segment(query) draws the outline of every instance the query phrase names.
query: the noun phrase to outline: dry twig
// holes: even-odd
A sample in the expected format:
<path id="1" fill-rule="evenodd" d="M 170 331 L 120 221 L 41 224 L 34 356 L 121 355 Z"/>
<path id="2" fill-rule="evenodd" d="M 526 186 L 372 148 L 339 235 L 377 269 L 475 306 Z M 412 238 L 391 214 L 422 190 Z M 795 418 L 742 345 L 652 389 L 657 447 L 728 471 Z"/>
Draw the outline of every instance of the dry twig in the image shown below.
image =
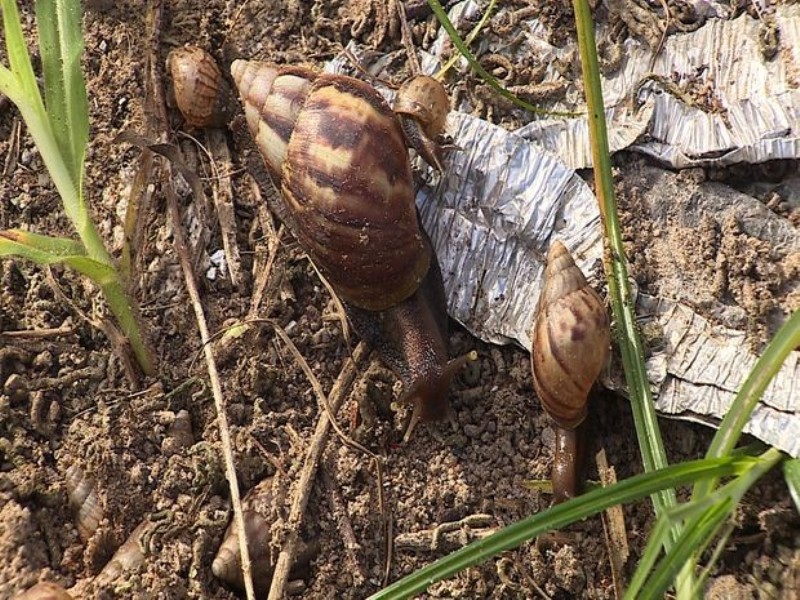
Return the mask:
<path id="1" fill-rule="evenodd" d="M 289 574 L 299 543 L 299 528 L 310 495 L 311 485 L 326 443 L 331 424 L 328 414 L 324 409 L 320 415 L 296 489 L 287 523 L 289 530 L 277 560 L 269 595 L 269 600 L 282 600 Z M 352 357 L 347 360 L 327 399 L 330 413 L 334 415 L 346 398 L 350 387 L 357 373 L 360 363 L 368 356 L 369 352 L 365 344 L 361 341 L 353 353 Z"/>
<path id="2" fill-rule="evenodd" d="M 623 583 L 623 570 L 629 555 L 629 549 L 622 506 L 618 505 L 607 508 L 602 515 L 602 519 L 606 542 L 610 558 L 610 563 L 616 598 L 622 598 L 624 594 Z M 604 448 L 596 454 L 596 462 L 601 481 L 603 486 L 608 486 L 617 482 L 615 471 L 613 467 L 609 466 Z"/>

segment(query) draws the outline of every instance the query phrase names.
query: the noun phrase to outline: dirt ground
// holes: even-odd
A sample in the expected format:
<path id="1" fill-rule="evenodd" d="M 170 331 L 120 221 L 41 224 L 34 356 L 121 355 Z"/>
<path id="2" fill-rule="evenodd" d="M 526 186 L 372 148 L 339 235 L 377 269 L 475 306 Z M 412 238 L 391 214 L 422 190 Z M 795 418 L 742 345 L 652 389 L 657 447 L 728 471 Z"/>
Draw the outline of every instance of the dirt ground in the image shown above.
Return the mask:
<path id="1" fill-rule="evenodd" d="M 10 598 L 42 579 L 75 588 L 75 597 L 164 598 L 239 598 L 212 573 L 211 565 L 231 516 L 219 432 L 198 330 L 174 248 L 163 189 L 163 169 L 157 165 L 150 174 L 151 188 L 134 266 L 136 295 L 158 372 L 134 387 L 107 337 L 89 323 L 108 315 L 95 287 L 62 267 L 49 271 L 20 260 L 0 260 L 0 597 Z M 462 374 L 452 388 L 453 422 L 419 427 L 408 444 L 401 441 L 404 419 L 386 408 L 400 388 L 374 358 L 363 370 L 338 416 L 347 433 L 385 460 L 382 478 L 383 512 L 373 461 L 331 435 L 304 517 L 302 535 L 310 547 L 310 562 L 295 574 L 294 593 L 303 598 L 363 598 L 381 587 L 387 565 L 387 521 L 394 545 L 387 579 L 393 581 L 490 528 L 504 526 L 549 506 L 549 495 L 525 488 L 524 481 L 548 477 L 554 432 L 533 393 L 528 354 L 517 348 L 485 345 L 452 323 L 451 355 L 478 350 L 478 366 Z M 268 324 L 260 322 L 226 349 L 216 346 L 239 483 L 244 492 L 260 484 L 273 521 L 265 526 L 263 553 L 276 553 L 301 467 L 319 417 L 318 402 L 305 374 Z M 398 23 L 390 4 L 366 0 L 260 3 L 177 1 L 165 3 L 159 50 L 161 65 L 170 49 L 188 42 L 208 48 L 222 64 L 230 53 L 284 63 L 321 65 L 351 39 L 384 53 L 403 53 Z M 103 236 L 118 257 L 122 245 L 125 211 L 139 164 L 139 149 L 113 141 L 122 131 L 146 131 L 147 53 L 152 7 L 140 1 L 86 0 L 84 64 L 88 79 L 91 128 L 85 192 Z M 599 516 L 532 542 L 429 588 L 428 597 L 493 598 L 613 598 L 615 594 L 603 522 Z M 780 475 L 774 472 L 745 497 L 706 595 L 711 598 L 797 598 L 800 593 L 800 521 Z M 205 219 L 186 192 L 181 206 L 210 332 L 217 333 L 249 315 L 254 286 L 253 264 L 262 265 L 272 240 L 246 170 L 245 150 L 231 134 L 224 140 L 231 153 L 231 182 L 244 281 L 235 286 L 225 274 L 209 278 L 210 258 L 223 245 L 213 208 Z M 328 392 L 356 342 L 346 343 L 334 303 L 297 245 L 287 234 L 279 245 L 264 296 L 255 317 L 273 320 L 285 329 Z M 6 169 L 0 184 L 0 229 L 19 227 L 60 235 L 74 235 L 39 155 L 24 131 L 17 147 L 19 114 L 8 106 L 0 112 L 0 162 Z M 621 479 L 642 471 L 629 404 L 621 397 L 596 397 L 589 417 L 590 457 L 602 448 Z M 671 462 L 702 457 L 713 433 L 705 427 L 665 420 L 661 422 Z M 623 573 L 632 573 L 654 520 L 649 502 L 639 502 L 623 509 L 630 554 Z M 142 524 L 147 533 L 142 564 L 104 581 L 97 576 L 117 549 Z M 512 6 L 561 24 L 559 44 L 575 44 L 571 11 L 559 2 L 512 2 Z M 423 2 L 406 2 L 416 47 L 426 48 L 439 28 Z M 94 531 L 78 530 L 68 495 L 68 480 L 87 493 L 97 521 Z M 623 207 L 635 202 L 644 159 L 621 160 L 618 185 Z M 209 190 L 215 185 L 208 159 L 187 136 L 171 134 Z M 512 123 L 519 115 L 485 100 L 475 109 L 499 122 Z M 641 211 L 623 215 L 627 232 L 648 230 Z M 475 87 L 472 75 L 447 83 L 453 95 Z M 363 421 L 356 407 L 363 398 L 376 405 L 374 421 Z M 644 289 L 655 276 L 644 264 L 633 267 Z M 393 61 L 397 81 L 406 75 L 404 60 Z M 33 30 L 32 8 L 22 9 L 27 30 Z M 452 535 L 435 527 L 463 520 Z M 734 181 L 736 171 L 712 177 Z M 209 134 L 192 132 L 200 142 Z"/>

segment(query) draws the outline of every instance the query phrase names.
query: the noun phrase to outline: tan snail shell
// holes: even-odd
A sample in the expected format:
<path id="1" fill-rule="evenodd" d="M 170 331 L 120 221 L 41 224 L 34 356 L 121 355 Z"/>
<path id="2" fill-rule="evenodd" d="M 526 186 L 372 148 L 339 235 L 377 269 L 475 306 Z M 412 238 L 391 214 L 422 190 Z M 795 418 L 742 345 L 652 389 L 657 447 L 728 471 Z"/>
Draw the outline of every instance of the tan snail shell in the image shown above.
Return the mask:
<path id="1" fill-rule="evenodd" d="M 267 596 L 274 569 L 274 558 L 272 554 L 270 516 L 275 510 L 272 490 L 273 478 L 269 477 L 258 484 L 241 500 L 254 587 L 258 596 Z M 214 575 L 232 587 L 240 590 L 244 587 L 241 569 L 241 559 L 239 549 L 238 532 L 233 518 L 226 531 L 219 549 L 212 563 L 212 571 Z M 309 562 L 317 550 L 301 543 L 301 548 L 297 555 L 295 562 L 296 568 L 302 568 Z"/>
<path id="2" fill-rule="evenodd" d="M 400 116 L 403 129 L 408 141 L 427 162 L 442 172 L 442 150 L 436 142 L 437 137 L 443 133 L 450 106 L 446 90 L 440 81 L 427 75 L 418 75 L 409 79 L 400 87 L 394 101 L 394 111 Z"/>
<path id="3" fill-rule="evenodd" d="M 145 555 L 142 543 L 143 534 L 157 525 L 148 519 L 144 519 L 131 533 L 127 539 L 117 550 L 94 580 L 94 586 L 101 587 L 110 584 L 123 573 L 137 568 L 143 564 Z"/>
<path id="4" fill-rule="evenodd" d="M 64 588 L 57 584 L 49 582 L 40 582 L 21 594 L 14 597 L 15 600 L 73 600 L 73 598 Z"/>
<path id="5" fill-rule="evenodd" d="M 248 125 L 275 181 L 280 183 L 281 194 L 288 210 L 292 232 L 340 296 L 352 304 L 368 310 L 381 310 L 400 302 L 415 292 L 430 266 L 430 252 L 425 246 L 416 215 L 413 181 L 402 131 L 393 112 L 376 90 L 360 80 L 339 75 L 319 74 L 312 70 L 236 60 L 232 66 L 232 74 L 243 101 Z"/>
<path id="6" fill-rule="evenodd" d="M 544 287 L 538 303 L 531 337 L 533 344 L 531 356 L 534 388 L 545 410 L 557 425 L 556 455 L 553 478 L 554 490 L 557 500 L 574 495 L 576 486 L 575 464 L 579 441 L 574 431 L 586 418 L 589 392 L 608 359 L 611 341 L 609 319 L 603 301 L 591 287 L 563 244 L 556 240 L 548 253 Z"/>
<path id="7" fill-rule="evenodd" d="M 81 540 L 86 543 L 94 534 L 103 518 L 103 509 L 97 494 L 95 481 L 86 475 L 85 471 L 76 464 L 72 464 L 66 472 L 66 488 L 70 506 L 75 513 L 76 525 Z"/>
<path id="8" fill-rule="evenodd" d="M 243 103 L 247 123 L 275 183 L 280 187 L 283 207 L 281 217 L 344 303 L 353 326 L 404 382 L 406 401 L 414 401 L 413 422 L 440 419 L 447 415 L 447 393 L 452 376 L 472 355 L 448 362 L 447 316 L 441 273 L 429 240 L 420 225 L 414 200 L 414 187 L 404 133 L 399 119 L 376 90 L 360 80 L 340 75 L 320 74 L 308 69 L 237 60 L 230 68 Z"/>
<path id="9" fill-rule="evenodd" d="M 172 79 L 175 103 L 189 126 L 199 128 L 224 126 L 230 118 L 234 102 L 234 97 L 215 60 L 209 53 L 198 47 L 188 45 L 172 50 L 168 55 L 166 65 Z"/>

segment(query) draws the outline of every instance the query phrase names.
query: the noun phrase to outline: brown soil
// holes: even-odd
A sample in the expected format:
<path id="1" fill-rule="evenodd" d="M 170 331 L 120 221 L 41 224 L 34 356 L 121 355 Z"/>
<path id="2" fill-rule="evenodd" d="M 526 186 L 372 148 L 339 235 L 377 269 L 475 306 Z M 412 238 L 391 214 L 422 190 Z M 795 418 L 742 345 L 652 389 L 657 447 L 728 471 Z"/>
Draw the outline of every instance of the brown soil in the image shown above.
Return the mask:
<path id="1" fill-rule="evenodd" d="M 106 336 L 87 322 L 108 316 L 96 288 L 62 267 L 48 271 L 16 259 L 0 263 L 0 599 L 10 598 L 42 579 L 78 587 L 76 597 L 237 598 L 212 574 L 211 566 L 231 514 L 218 428 L 196 323 L 173 246 L 159 168 L 153 170 L 153 200 L 142 222 L 144 240 L 135 264 L 137 297 L 158 370 L 136 391 Z M 400 443 L 404 419 L 385 408 L 399 390 L 374 359 L 338 415 L 345 430 L 384 459 L 384 515 L 379 509 L 377 475 L 369 459 L 331 435 L 304 519 L 303 538 L 319 546 L 307 568 L 298 574 L 298 593 L 306 598 L 363 598 L 381 587 L 387 560 L 386 519 L 396 541 L 388 579 L 393 580 L 447 553 L 462 537 L 443 534 L 437 546 L 425 530 L 467 518 L 463 533 L 506 525 L 549 506 L 549 496 L 524 487 L 525 480 L 547 478 L 552 459 L 553 429 L 533 394 L 527 352 L 483 344 L 453 324 L 451 354 L 478 349 L 479 365 L 452 386 L 453 422 L 419 427 L 409 443 Z M 320 414 L 316 397 L 302 370 L 266 324 L 258 324 L 243 338 L 218 353 L 239 484 L 245 491 L 274 474 L 272 540 L 277 548 L 296 481 Z M 397 18 L 381 1 L 286 2 L 274 10 L 261 3 L 179 0 L 166 5 L 160 50 L 161 62 L 171 48 L 189 42 L 211 49 L 221 62 L 224 41 L 242 56 L 288 63 L 322 64 L 350 40 L 402 57 Z M 121 131 L 144 131 L 148 24 L 143 2 L 86 1 L 84 66 L 88 77 L 92 129 L 85 190 L 102 235 L 118 256 L 127 201 L 140 151 L 112 141 Z M 429 588 L 430 597 L 497 598 L 612 598 L 614 589 L 602 519 L 598 517 L 525 545 Z M 800 522 L 781 477 L 775 472 L 746 496 L 707 593 L 710 598 L 793 598 L 800 593 Z M 286 329 L 327 392 L 350 354 L 332 300 L 295 243 L 284 236 L 258 317 L 273 319 Z M 66 236 L 73 234 L 33 143 L 25 134 L 13 152 L 18 112 L 7 108 L 0 115 L 0 163 L 10 165 L 0 184 L 0 229 L 17 227 Z M 202 221 L 186 195 L 184 227 L 203 242 L 192 248 L 209 329 L 215 333 L 248 315 L 254 275 L 235 287 L 226 277 L 206 278 L 210 255 L 222 246 L 216 218 Z M 620 479 L 642 471 L 628 402 L 613 396 L 595 401 L 589 421 L 590 457 L 602 447 Z M 259 200 L 247 182 L 242 148 L 229 138 L 239 247 L 246 275 L 265 252 L 267 234 L 259 225 Z M 101 517 L 97 529 L 83 541 L 67 498 L 67 470 L 75 465 L 93 481 Z M 671 462 L 702 457 L 713 433 L 706 428 L 673 421 L 661 421 Z M 106 583 L 93 580 L 117 549 L 143 521 L 149 530 L 143 564 Z M 650 503 L 625 506 L 625 530 L 632 552 L 623 572 L 632 573 L 654 521 Z M 408 2 L 415 45 L 426 48 L 438 27 L 420 2 Z M 704 252 L 703 244 L 724 244 L 729 264 L 735 265 L 737 253 L 760 251 L 730 242 L 737 228 L 698 238 L 686 253 Z M 563 44 L 575 44 L 570 11 L 548 9 L 547 19 L 563 24 Z M 637 160 L 625 163 L 618 186 L 635 198 Z M 197 158 L 196 171 L 204 178 L 210 172 L 208 159 L 182 136 L 172 140 Z M 360 422 L 356 407 L 365 397 L 379 407 L 374 422 Z M 484 99 L 478 109 L 499 121 L 508 121 L 508 107 L 488 107 Z M 189 411 L 191 436 L 172 426 L 181 410 Z M 641 212 L 626 214 L 629 231 L 646 231 Z M 474 88 L 472 77 L 465 77 L 454 93 Z M 403 60 L 396 60 L 396 79 L 405 76 Z M 28 28 L 33 22 L 31 9 L 24 13 Z M 346 548 L 350 527 L 355 543 Z"/>

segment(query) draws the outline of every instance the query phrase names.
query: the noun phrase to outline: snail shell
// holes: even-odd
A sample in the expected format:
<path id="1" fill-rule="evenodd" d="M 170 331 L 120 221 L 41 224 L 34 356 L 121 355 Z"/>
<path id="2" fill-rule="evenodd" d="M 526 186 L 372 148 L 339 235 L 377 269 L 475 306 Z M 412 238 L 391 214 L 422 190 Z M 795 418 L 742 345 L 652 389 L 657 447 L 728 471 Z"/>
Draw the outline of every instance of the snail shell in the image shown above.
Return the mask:
<path id="1" fill-rule="evenodd" d="M 263 480 L 247 493 L 242 502 L 242 508 L 254 587 L 257 595 L 266 597 L 274 571 L 274 561 L 271 544 L 271 521 L 276 509 L 272 490 L 274 479 L 270 477 Z M 214 575 L 235 589 L 244 589 L 236 521 L 232 519 L 226 531 L 219 549 L 212 563 L 212 571 Z M 311 544 L 306 545 L 301 541 L 292 572 L 295 576 L 298 569 L 304 568 L 317 552 L 318 546 Z"/>
<path id="2" fill-rule="evenodd" d="M 563 244 L 556 240 L 548 253 L 544 287 L 539 300 L 532 333 L 533 346 L 532 365 L 535 390 L 546 411 L 559 426 L 573 430 L 586 418 L 588 393 L 609 358 L 610 330 L 607 311 L 601 298 L 591 287 Z"/>
<path id="3" fill-rule="evenodd" d="M 94 480 L 88 477 L 82 468 L 75 463 L 66 471 L 66 488 L 70 506 L 75 513 L 76 525 L 81 540 L 86 543 L 94 534 L 103 518 L 103 509 L 98 497 Z"/>
<path id="4" fill-rule="evenodd" d="M 394 113 L 376 90 L 360 80 L 340 75 L 321 74 L 305 69 L 238 60 L 232 64 L 232 75 L 241 96 L 250 130 L 273 178 L 280 186 L 291 231 L 340 296 L 353 305 L 376 312 L 404 301 L 417 290 L 431 264 L 431 254 L 424 242 L 416 213 L 412 175 L 402 130 Z"/>
<path id="5" fill-rule="evenodd" d="M 556 441 L 554 465 L 552 476 L 555 500 L 559 501 L 574 496 L 577 489 L 577 471 L 580 465 L 581 431 L 576 431 L 586 417 L 589 391 L 608 359 L 611 341 L 608 315 L 602 300 L 591 287 L 563 244 L 558 241 L 552 245 L 548 254 L 544 286 L 536 311 L 532 334 L 533 346 L 531 355 L 534 387 L 543 407 L 556 424 Z"/>
<path id="6" fill-rule="evenodd" d="M 251 490 L 242 501 L 243 516 L 254 585 L 259 594 L 264 593 L 268 590 L 274 569 L 270 545 L 270 524 L 267 519 L 273 502 L 272 486 L 274 479 L 270 477 L 262 481 Z M 234 588 L 244 589 L 237 529 L 233 518 L 225 533 L 219 549 L 212 563 L 212 571 L 215 576 Z"/>
<path id="7" fill-rule="evenodd" d="M 14 597 L 17 600 L 73 600 L 73 598 L 64 588 L 57 584 L 49 582 L 40 582 L 20 595 Z"/>
<path id="8" fill-rule="evenodd" d="M 144 551 L 142 547 L 141 539 L 144 533 L 155 527 L 155 523 L 145 518 L 132 532 L 128 538 L 117 550 L 102 570 L 97 576 L 94 581 L 94 585 L 98 587 L 106 586 L 114 581 L 123 573 L 137 568 L 144 563 Z"/>
<path id="9" fill-rule="evenodd" d="M 234 102 L 234 97 L 215 60 L 209 53 L 198 47 L 188 45 L 169 52 L 166 63 L 167 69 L 171 76 L 176 104 L 188 125 L 199 128 L 224 126 L 230 118 Z"/>
<path id="10" fill-rule="evenodd" d="M 427 75 L 418 75 L 406 81 L 400 88 L 394 102 L 394 110 L 399 116 L 404 133 L 411 146 L 431 165 L 439 171 L 443 171 L 442 160 L 442 149 L 436 142 L 437 137 L 443 133 L 450 106 L 446 91 L 441 82 Z"/>

